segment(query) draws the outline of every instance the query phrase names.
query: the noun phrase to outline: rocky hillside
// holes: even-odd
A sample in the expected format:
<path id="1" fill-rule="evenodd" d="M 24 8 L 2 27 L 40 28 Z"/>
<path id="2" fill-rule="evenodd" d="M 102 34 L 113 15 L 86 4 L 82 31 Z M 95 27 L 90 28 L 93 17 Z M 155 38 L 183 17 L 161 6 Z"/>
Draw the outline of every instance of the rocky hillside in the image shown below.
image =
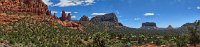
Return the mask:
<path id="1" fill-rule="evenodd" d="M 25 18 L 25 17 L 34 19 L 35 20 L 40 22 L 44 22 L 44 20 L 45 20 L 51 24 L 57 23 L 63 26 L 73 29 L 84 31 L 85 30 L 81 28 L 87 28 L 83 26 L 82 27 L 83 23 L 88 25 L 88 26 L 97 27 L 99 26 L 94 26 L 88 24 L 93 24 L 94 25 L 98 24 L 100 26 L 105 26 L 106 28 L 106 26 L 110 28 L 113 27 L 121 27 L 124 25 L 119 22 L 118 23 L 118 19 L 114 13 L 109 13 L 104 15 L 100 15 L 93 17 L 90 21 L 89 18 L 87 16 L 83 16 L 80 20 L 80 22 L 72 21 L 71 19 L 71 15 L 70 13 L 66 14 L 65 11 L 62 11 L 62 16 L 58 18 L 57 16 L 56 18 L 56 14 L 55 12 L 53 16 L 51 13 L 51 11 L 48 11 L 48 6 L 43 3 L 42 0 L 0 0 L 0 17 L 1 15 L 0 20 L 0 24 L 4 25 L 6 24 L 10 24 L 10 23 L 19 21 L 21 19 Z M 44 14 L 46 15 L 43 15 Z"/>
<path id="2" fill-rule="evenodd" d="M 31 13 L 29 14 L 33 13 L 41 15 L 39 14 L 45 14 L 47 12 L 48 8 L 48 6 L 41 1 L 43 0 L 0 0 L 0 4 L 1 8 L 0 6 L 0 12 L 20 12 Z"/>
<path id="3" fill-rule="evenodd" d="M 72 29 L 81 30 L 82 32 L 81 25 L 77 22 L 71 21 L 71 16 L 70 14 L 66 14 L 64 10 L 62 15 L 63 16 L 59 18 L 54 14 L 52 17 L 51 11 L 48 11 L 48 6 L 41 1 L 43 0 L 0 0 L 0 25 L 6 25 L 14 23 L 12 22 L 17 22 L 24 18 L 30 18 L 34 20 L 35 20 L 40 23 L 47 22 L 49 23 L 47 24 L 54 24 L 56 23 L 61 25 L 65 27 L 67 27 Z"/>

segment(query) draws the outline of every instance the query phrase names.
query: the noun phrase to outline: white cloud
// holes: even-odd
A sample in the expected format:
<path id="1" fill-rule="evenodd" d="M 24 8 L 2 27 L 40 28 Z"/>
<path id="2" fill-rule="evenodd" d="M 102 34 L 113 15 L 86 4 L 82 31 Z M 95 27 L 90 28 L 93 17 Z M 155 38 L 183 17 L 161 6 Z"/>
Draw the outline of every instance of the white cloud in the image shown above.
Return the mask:
<path id="1" fill-rule="evenodd" d="M 117 17 L 121 17 L 123 16 L 119 16 Z"/>
<path id="2" fill-rule="evenodd" d="M 61 7 L 72 6 L 76 6 L 81 5 L 85 6 L 94 4 L 96 2 L 93 0 L 59 0 L 61 1 L 53 6 L 57 6 Z"/>
<path id="3" fill-rule="evenodd" d="M 67 13 L 73 13 L 71 12 L 66 12 L 65 10 L 65 13 L 69 14 Z M 62 13 L 61 11 L 60 13 Z"/>
<path id="4" fill-rule="evenodd" d="M 56 11 L 51 11 L 52 15 L 54 13 L 59 13 Z"/>
<path id="5" fill-rule="evenodd" d="M 64 12 L 67 13 L 73 13 L 71 12 Z"/>
<path id="6" fill-rule="evenodd" d="M 141 20 L 141 18 L 134 18 L 134 20 Z"/>
<path id="7" fill-rule="evenodd" d="M 73 13 L 77 13 L 79 12 L 75 12 Z"/>
<path id="8" fill-rule="evenodd" d="M 76 18 L 76 16 L 71 16 L 71 18 Z"/>
<path id="9" fill-rule="evenodd" d="M 107 13 L 93 13 L 90 15 L 105 15 Z"/>
<path id="10" fill-rule="evenodd" d="M 145 13 L 144 16 L 154 16 L 156 14 L 154 13 Z"/>
<path id="11" fill-rule="evenodd" d="M 49 6 L 53 4 L 54 3 L 49 1 L 51 0 L 42 0 L 45 4 Z"/>
<path id="12" fill-rule="evenodd" d="M 197 9 L 200 10 L 200 6 L 197 6 Z"/>

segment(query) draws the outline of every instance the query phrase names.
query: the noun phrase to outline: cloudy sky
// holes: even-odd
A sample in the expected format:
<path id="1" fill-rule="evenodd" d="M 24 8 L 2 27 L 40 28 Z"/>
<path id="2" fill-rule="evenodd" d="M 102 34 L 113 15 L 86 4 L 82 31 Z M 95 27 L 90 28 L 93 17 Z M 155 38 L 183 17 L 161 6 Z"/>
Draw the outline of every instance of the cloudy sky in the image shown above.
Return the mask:
<path id="1" fill-rule="evenodd" d="M 53 13 L 57 13 L 57 16 L 60 17 L 61 15 L 61 11 L 65 9 L 66 13 L 72 13 L 73 16 L 71 17 L 75 20 L 79 20 L 80 17 L 84 15 L 86 15 L 90 17 L 90 18 L 96 15 L 102 15 L 106 13 L 116 13 L 117 17 L 118 17 L 120 22 L 124 24 L 126 26 L 135 28 L 139 28 L 143 22 L 156 22 L 158 27 L 168 27 L 166 26 L 171 25 L 174 27 L 179 27 L 185 23 L 189 22 L 193 22 L 196 20 L 200 19 L 200 0 L 43 0 L 43 2 L 49 6 L 49 10 L 53 11 L 51 12 Z"/>

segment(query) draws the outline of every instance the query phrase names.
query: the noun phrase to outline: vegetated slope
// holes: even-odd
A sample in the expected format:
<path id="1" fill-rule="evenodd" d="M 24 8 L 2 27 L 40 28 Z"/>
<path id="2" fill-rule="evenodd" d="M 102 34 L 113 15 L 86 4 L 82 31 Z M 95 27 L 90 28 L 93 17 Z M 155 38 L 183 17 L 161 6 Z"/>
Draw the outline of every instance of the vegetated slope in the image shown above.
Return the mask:
<path id="1" fill-rule="evenodd" d="M 117 27 L 110 25 L 98 24 L 100 25 L 89 23 L 85 25 L 84 26 L 86 32 L 79 32 L 81 31 L 70 29 L 72 28 L 65 27 L 60 24 L 56 22 L 49 22 L 51 18 L 52 17 L 46 16 L 26 16 L 28 17 L 24 17 L 18 21 L 12 22 L 8 24 L 0 26 L 0 40 L 1 44 L 4 44 L 4 46 L 23 47 L 46 47 L 44 46 L 53 47 L 115 47 L 134 46 L 143 46 L 153 44 L 157 44 L 153 46 L 167 46 L 171 47 L 182 46 L 187 46 L 185 45 L 189 43 L 189 38 L 188 34 L 184 33 L 180 33 L 175 31 L 167 32 L 169 31 L 151 30 L 146 30 L 134 29 L 123 27 Z M 34 18 L 36 17 L 46 17 L 41 19 L 39 18 Z"/>
<path id="2" fill-rule="evenodd" d="M 11 23 L 8 25 L 4 25 L 0 27 L 1 34 L 0 37 L 1 39 L 11 41 L 9 42 L 15 46 L 17 46 L 22 47 L 19 45 L 26 46 L 35 46 L 33 45 L 38 46 L 53 45 L 55 42 L 55 44 L 59 42 L 56 41 L 59 41 L 60 46 L 61 44 L 65 44 L 64 41 L 61 41 L 65 39 L 64 38 L 66 39 L 67 38 L 65 37 L 70 38 L 66 36 L 68 35 L 64 35 L 67 34 L 78 32 L 77 30 L 69 29 L 60 25 L 57 25 L 53 26 L 47 22 L 38 22 L 35 20 L 31 18 L 27 17 L 28 18 L 24 18 L 16 22 L 12 23 Z M 66 41 L 69 39 L 65 40 Z M 61 42 L 63 43 L 60 43 Z M 66 43 L 67 45 L 67 42 Z"/>
<path id="3" fill-rule="evenodd" d="M 4 25 L 0 27 L 0 38 L 1 44 L 6 44 L 3 46 L 24 47 L 35 47 L 37 46 L 42 47 L 46 46 L 50 47 L 54 47 L 58 46 L 58 47 L 62 46 L 62 47 L 66 46 L 73 47 L 94 46 L 99 46 L 104 45 L 109 46 L 113 45 L 113 46 L 117 46 L 118 43 L 113 43 L 111 43 L 116 41 L 114 40 L 109 40 L 110 36 L 109 37 L 108 33 L 103 32 L 89 33 L 79 32 L 81 31 L 70 29 L 68 28 L 58 24 L 59 25 L 52 25 L 45 21 L 45 20 L 42 22 L 38 22 L 32 18 L 28 17 L 26 17 L 16 22 L 11 23 L 7 25 Z M 117 40 L 116 42 L 118 42 Z M 117 44 L 115 45 L 113 44 Z M 110 43 L 107 43 L 108 42 Z"/>

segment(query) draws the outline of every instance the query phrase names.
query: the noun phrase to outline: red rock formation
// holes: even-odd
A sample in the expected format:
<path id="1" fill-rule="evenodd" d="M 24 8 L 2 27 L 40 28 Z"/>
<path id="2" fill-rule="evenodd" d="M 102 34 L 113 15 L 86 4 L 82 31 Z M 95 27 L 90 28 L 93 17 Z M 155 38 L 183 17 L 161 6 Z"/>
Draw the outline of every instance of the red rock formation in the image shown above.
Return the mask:
<path id="1" fill-rule="evenodd" d="M 63 21 L 67 20 L 67 17 L 65 11 L 62 11 L 62 16 L 60 18 L 61 21 Z"/>
<path id="2" fill-rule="evenodd" d="M 46 13 L 46 15 L 51 16 L 51 11 L 48 10 Z"/>
<path id="3" fill-rule="evenodd" d="M 56 13 L 54 13 L 53 17 L 54 19 L 58 19 L 58 16 L 57 18 Z"/>
<path id="4" fill-rule="evenodd" d="M 89 23 L 89 19 L 87 15 L 86 17 L 85 15 L 81 17 L 79 21 L 82 25 L 88 24 Z"/>
<path id="5" fill-rule="evenodd" d="M 81 17 L 80 20 L 81 21 L 89 21 L 89 20 L 88 16 L 85 16 L 85 15 Z"/>
<path id="6" fill-rule="evenodd" d="M 1 8 L 0 6 L 0 12 L 11 12 L 9 11 L 16 12 L 21 12 L 32 13 L 40 15 L 41 14 L 45 14 L 47 12 L 48 8 L 48 6 L 41 1 L 43 0 L 0 0 L 0 4 Z"/>
<path id="7" fill-rule="evenodd" d="M 71 21 L 71 13 L 68 13 L 67 20 Z"/>
<path id="8" fill-rule="evenodd" d="M 78 30 L 83 31 L 81 24 L 73 21 L 63 21 L 56 19 L 58 20 L 52 20 L 52 23 L 56 22 L 57 23 L 61 24 L 61 25 L 69 28 Z"/>
<path id="9" fill-rule="evenodd" d="M 25 17 L 22 16 L 18 16 L 12 15 L 1 14 L 0 12 L 0 25 L 8 24 L 12 22 L 15 22 Z"/>

